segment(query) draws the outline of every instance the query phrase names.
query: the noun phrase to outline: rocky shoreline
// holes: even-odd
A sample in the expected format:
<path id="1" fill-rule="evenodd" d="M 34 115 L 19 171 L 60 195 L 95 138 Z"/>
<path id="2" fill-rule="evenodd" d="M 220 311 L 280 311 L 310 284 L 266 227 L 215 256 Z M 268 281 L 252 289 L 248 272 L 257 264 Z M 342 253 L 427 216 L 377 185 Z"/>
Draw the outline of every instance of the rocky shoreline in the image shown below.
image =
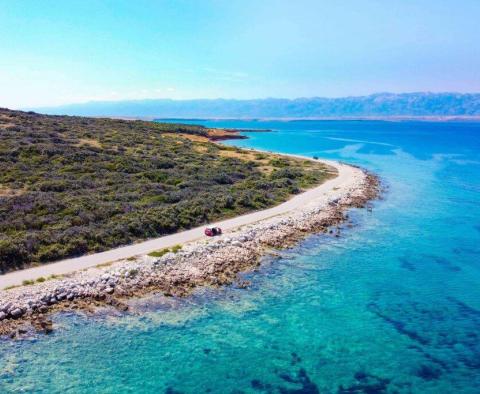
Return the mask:
<path id="1" fill-rule="evenodd" d="M 33 330 L 49 334 L 54 328 L 49 316 L 56 311 L 71 310 L 92 311 L 101 306 L 109 305 L 123 311 L 128 310 L 128 299 L 154 293 L 162 293 L 167 296 L 186 296 L 199 286 L 220 286 L 235 282 L 238 273 L 250 270 L 260 264 L 260 258 L 270 250 L 288 247 L 311 233 L 328 232 L 335 236 L 340 236 L 334 227 L 348 219 L 347 209 L 364 207 L 380 194 L 380 185 L 377 177 L 359 169 L 354 182 L 342 191 L 341 197 L 328 200 L 313 201 L 300 210 L 296 210 L 236 229 L 220 237 L 188 243 L 175 253 L 169 252 L 160 257 L 140 256 L 77 272 L 61 278 L 49 280 L 43 283 L 0 291 L 0 336 L 19 338 Z M 238 283 L 244 286 L 248 283 Z"/>

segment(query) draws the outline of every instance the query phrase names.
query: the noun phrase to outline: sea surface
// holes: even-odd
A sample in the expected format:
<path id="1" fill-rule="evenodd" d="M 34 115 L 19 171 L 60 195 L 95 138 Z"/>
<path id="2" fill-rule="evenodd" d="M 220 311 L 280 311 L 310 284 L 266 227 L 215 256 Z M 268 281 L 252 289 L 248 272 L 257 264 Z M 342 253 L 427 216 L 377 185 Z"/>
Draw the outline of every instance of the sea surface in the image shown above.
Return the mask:
<path id="1" fill-rule="evenodd" d="M 107 315 L 93 319 L 66 313 L 54 317 L 59 329 L 50 335 L 19 342 L 0 341 L 0 392 L 71 393 L 454 393 L 480 393 L 480 123 L 455 122 L 313 121 L 276 122 L 256 121 L 196 121 L 209 126 L 251 129 L 273 129 L 273 133 L 245 133 L 250 139 L 225 142 L 233 145 L 340 160 L 362 166 L 378 174 L 387 188 L 384 199 L 375 203 L 373 211 L 355 210 L 350 214 L 356 226 L 342 230 L 340 239 L 316 234 L 277 257 L 266 257 L 259 270 L 245 275 L 252 283 L 251 288 L 204 289 L 183 300 L 155 298 L 142 315 Z"/>

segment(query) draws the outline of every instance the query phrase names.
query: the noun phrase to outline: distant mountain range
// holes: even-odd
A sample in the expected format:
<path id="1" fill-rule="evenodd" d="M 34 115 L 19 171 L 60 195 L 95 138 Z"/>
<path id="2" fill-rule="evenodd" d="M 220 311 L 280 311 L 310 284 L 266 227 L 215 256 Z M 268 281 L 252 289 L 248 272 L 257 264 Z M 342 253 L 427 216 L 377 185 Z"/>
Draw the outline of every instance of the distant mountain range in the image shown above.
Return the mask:
<path id="1" fill-rule="evenodd" d="M 405 93 L 399 94 L 383 93 L 365 96 L 338 98 L 323 98 L 319 97 L 291 99 L 279 99 L 275 98 L 242 100 L 230 99 L 202 99 L 186 100 L 154 99 L 127 101 L 100 101 L 45 108 L 34 108 L 35 111 L 47 114 L 94 116 L 180 118 L 312 118 L 365 117 L 389 117 L 393 116 L 404 117 L 480 116 L 480 94 L 438 93 Z"/>

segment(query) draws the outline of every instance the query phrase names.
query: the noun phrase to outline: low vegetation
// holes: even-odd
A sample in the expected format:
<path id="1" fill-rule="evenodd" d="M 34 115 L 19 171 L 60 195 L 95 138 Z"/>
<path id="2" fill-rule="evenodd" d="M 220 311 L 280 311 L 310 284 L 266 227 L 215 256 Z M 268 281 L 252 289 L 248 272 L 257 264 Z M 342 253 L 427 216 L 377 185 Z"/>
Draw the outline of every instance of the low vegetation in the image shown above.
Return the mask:
<path id="1" fill-rule="evenodd" d="M 182 247 L 181 245 L 174 245 L 173 247 L 169 248 L 165 248 L 149 253 L 148 256 L 155 257 L 161 257 L 166 254 L 169 253 L 176 253 L 183 248 Z"/>
<path id="2" fill-rule="evenodd" d="M 79 117 L 51 116 L 0 109 L 0 273 L 27 266 L 103 250 L 144 239 L 168 234 L 222 218 L 272 206 L 305 188 L 322 182 L 331 175 L 321 164 L 263 154 L 222 146 L 208 141 L 209 130 L 200 126 Z"/>
<path id="3" fill-rule="evenodd" d="M 52 275 L 49 276 L 45 278 L 46 277 L 40 277 L 35 280 L 23 280 L 21 285 L 14 285 L 5 287 L 4 290 L 7 290 L 15 288 L 22 286 L 28 286 L 33 285 L 36 283 L 41 284 L 39 283 L 43 283 L 49 280 L 58 279 L 60 276 L 52 274 Z"/>

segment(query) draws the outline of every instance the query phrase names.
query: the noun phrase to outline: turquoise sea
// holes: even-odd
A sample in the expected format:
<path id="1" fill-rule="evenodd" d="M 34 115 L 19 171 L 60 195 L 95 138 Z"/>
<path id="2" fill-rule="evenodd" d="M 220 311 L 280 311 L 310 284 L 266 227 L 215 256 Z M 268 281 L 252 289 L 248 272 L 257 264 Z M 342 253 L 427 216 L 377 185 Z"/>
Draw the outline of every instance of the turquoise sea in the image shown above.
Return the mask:
<path id="1" fill-rule="evenodd" d="M 253 282 L 250 289 L 239 289 L 234 286 L 216 290 L 203 289 L 186 299 L 152 299 L 142 315 L 106 316 L 94 319 L 69 314 L 57 315 L 54 320 L 60 328 L 51 335 L 20 342 L 0 341 L 0 392 L 71 393 L 469 393 L 480 393 L 480 123 L 456 122 L 310 121 L 275 122 L 256 121 L 195 121 L 209 126 L 272 129 L 273 133 L 247 133 L 249 140 L 228 140 L 227 144 L 341 160 L 363 166 L 379 174 L 388 189 L 383 200 L 376 202 L 373 211 L 357 210 L 351 213 L 356 226 L 344 230 L 341 239 L 319 234 L 310 237 L 293 249 L 282 252 L 280 257 L 266 257 L 259 271 L 244 275 Z"/>

